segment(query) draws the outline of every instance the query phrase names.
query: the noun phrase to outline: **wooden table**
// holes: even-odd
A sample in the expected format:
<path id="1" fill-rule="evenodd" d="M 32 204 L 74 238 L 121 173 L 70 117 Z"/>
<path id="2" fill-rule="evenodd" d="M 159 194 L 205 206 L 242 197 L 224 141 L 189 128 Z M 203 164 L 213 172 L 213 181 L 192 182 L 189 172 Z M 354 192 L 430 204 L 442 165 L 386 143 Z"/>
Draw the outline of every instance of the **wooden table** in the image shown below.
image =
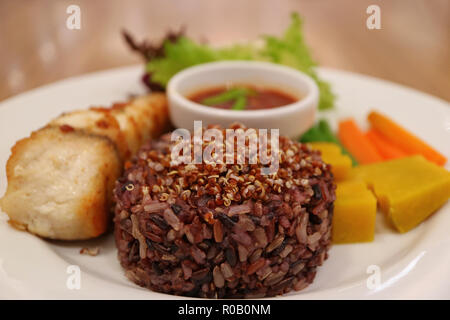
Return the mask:
<path id="1" fill-rule="evenodd" d="M 279 34 L 287 27 L 290 12 L 297 11 L 304 17 L 306 37 L 316 59 L 320 65 L 362 73 L 400 83 L 450 101 L 450 1 L 444 0 L 238 0 L 129 0 L 95 1 L 83 0 L 71 1 L 31 0 L 1 0 L 0 5 L 0 80 L 0 100 L 36 87 L 68 77 L 98 70 L 139 63 L 140 59 L 128 50 L 120 34 L 121 28 L 126 28 L 139 38 L 147 37 L 158 40 L 168 29 L 186 25 L 189 35 L 197 39 L 205 39 L 214 44 L 228 44 L 236 41 L 255 40 L 259 34 Z M 366 26 L 366 7 L 375 3 L 381 7 L 381 30 L 368 30 Z M 66 27 L 67 7 L 71 4 L 78 4 L 81 10 L 81 30 L 70 30 Z"/>

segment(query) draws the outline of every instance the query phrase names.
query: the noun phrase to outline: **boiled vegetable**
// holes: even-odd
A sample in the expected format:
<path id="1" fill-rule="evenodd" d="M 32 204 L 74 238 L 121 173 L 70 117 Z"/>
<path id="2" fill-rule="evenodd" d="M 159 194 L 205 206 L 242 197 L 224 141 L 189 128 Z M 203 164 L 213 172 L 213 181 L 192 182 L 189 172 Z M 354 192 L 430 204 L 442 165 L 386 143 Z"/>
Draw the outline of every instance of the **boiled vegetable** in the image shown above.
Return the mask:
<path id="1" fill-rule="evenodd" d="M 375 129 L 370 129 L 366 134 L 366 136 L 375 147 L 380 154 L 382 155 L 385 160 L 389 160 L 404 157 L 408 155 L 407 153 L 395 145 L 381 134 Z"/>
<path id="2" fill-rule="evenodd" d="M 342 243 L 365 242 L 373 241 L 375 230 L 375 221 L 377 206 L 375 197 L 372 193 L 366 186 L 364 182 L 357 180 L 352 180 L 348 181 L 337 183 L 336 198 L 334 205 L 332 236 L 333 243 Z"/>
<path id="3" fill-rule="evenodd" d="M 339 123 L 338 136 L 344 147 L 348 149 L 351 154 L 356 158 L 358 162 L 364 164 L 382 161 L 383 159 L 377 150 L 362 132 L 356 124 L 353 119 L 348 119 Z"/>
<path id="4" fill-rule="evenodd" d="M 318 126 L 319 128 L 324 134 L 327 138 L 327 141 L 333 142 L 339 145 L 343 154 L 349 156 L 354 166 L 358 164 L 358 163 L 351 153 L 346 150 L 339 140 L 332 131 L 329 124 L 326 120 L 322 119 L 318 121 Z"/>
<path id="5" fill-rule="evenodd" d="M 342 154 L 341 148 L 337 144 L 330 142 L 312 142 L 310 144 L 313 149 L 321 151 L 322 158 L 324 162 L 331 165 L 331 170 L 334 176 L 337 181 L 345 179 L 350 171 L 352 166 L 352 162 L 350 158 L 346 155 Z"/>
<path id="6" fill-rule="evenodd" d="M 376 129 L 398 146 L 411 154 L 420 154 L 429 160 L 441 166 L 445 164 L 447 160 L 446 157 L 420 139 L 387 117 L 375 111 L 374 111 L 369 114 L 368 119 L 372 127 Z"/>
<path id="7" fill-rule="evenodd" d="M 336 143 L 330 142 L 324 142 L 319 141 L 315 142 L 308 143 L 313 149 L 321 151 L 323 157 L 324 153 L 331 155 L 342 155 L 341 150 L 341 149 Z"/>
<path id="8" fill-rule="evenodd" d="M 444 204 L 446 203 L 450 196 L 450 172 L 425 159 L 421 155 L 417 155 L 404 158 L 372 164 L 359 166 L 353 169 L 354 177 L 364 180 L 373 191 L 378 201 L 381 211 L 385 213 L 399 232 L 406 232 L 414 228 Z"/>
<path id="9" fill-rule="evenodd" d="M 332 142 L 327 137 L 324 132 L 322 132 L 319 128 L 318 124 L 317 124 L 313 126 L 301 136 L 300 141 L 300 142 L 304 143 L 320 141 L 327 141 Z"/>
<path id="10" fill-rule="evenodd" d="M 354 166 L 358 164 L 356 160 L 344 147 L 339 140 L 334 134 L 331 129 L 328 123 L 325 119 L 320 119 L 318 123 L 311 128 L 305 133 L 301 137 L 300 141 L 304 143 L 311 142 L 331 142 L 337 144 L 340 148 L 343 154 L 349 156 Z"/>

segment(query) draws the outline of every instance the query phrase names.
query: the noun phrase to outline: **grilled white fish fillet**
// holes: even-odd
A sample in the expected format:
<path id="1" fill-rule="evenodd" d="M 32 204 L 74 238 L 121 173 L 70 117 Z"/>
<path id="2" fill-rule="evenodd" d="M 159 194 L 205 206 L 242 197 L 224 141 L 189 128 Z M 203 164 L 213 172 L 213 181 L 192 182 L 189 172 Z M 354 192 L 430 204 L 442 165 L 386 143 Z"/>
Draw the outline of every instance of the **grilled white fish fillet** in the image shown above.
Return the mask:
<path id="1" fill-rule="evenodd" d="M 141 143 L 147 139 L 159 135 L 168 123 L 166 97 L 162 94 L 151 94 L 125 103 L 117 104 L 110 108 L 95 108 L 67 113 L 50 122 L 48 126 L 34 132 L 30 136 L 19 141 L 14 146 L 6 167 L 8 183 L 6 193 L 0 201 L 0 208 L 9 215 L 11 225 L 46 238 L 68 240 L 78 240 L 96 237 L 107 231 L 110 220 L 110 212 L 113 186 L 122 170 L 123 161 L 138 149 Z"/>
<path id="2" fill-rule="evenodd" d="M 141 145 L 151 137 L 153 132 L 160 132 L 168 126 L 168 117 L 167 100 L 165 94 L 153 94 L 150 95 L 139 97 L 126 104 L 115 104 L 111 109 L 111 114 L 118 121 L 120 128 L 124 135 L 131 155 L 138 151 Z M 151 104 L 151 108 L 147 107 Z"/>

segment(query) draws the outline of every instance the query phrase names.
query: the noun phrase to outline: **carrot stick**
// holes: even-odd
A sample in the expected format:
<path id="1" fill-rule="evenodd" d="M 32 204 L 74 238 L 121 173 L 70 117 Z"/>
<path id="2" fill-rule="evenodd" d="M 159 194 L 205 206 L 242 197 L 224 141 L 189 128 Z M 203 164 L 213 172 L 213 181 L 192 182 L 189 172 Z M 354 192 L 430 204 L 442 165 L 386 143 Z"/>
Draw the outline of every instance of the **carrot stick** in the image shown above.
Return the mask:
<path id="1" fill-rule="evenodd" d="M 407 153 L 416 154 L 421 154 L 427 159 L 441 166 L 445 164 L 447 160 L 444 156 L 420 139 L 387 117 L 373 110 L 368 116 L 368 120 L 372 126 L 380 132 L 387 138 L 399 147 L 406 151 Z"/>
<path id="2" fill-rule="evenodd" d="M 408 155 L 406 152 L 399 148 L 387 139 L 380 133 L 377 130 L 373 128 L 366 132 L 366 136 L 375 147 L 385 160 L 389 160 L 404 157 Z"/>
<path id="3" fill-rule="evenodd" d="M 377 150 L 358 127 L 352 118 L 339 123 L 338 136 L 342 143 L 347 149 L 359 162 L 363 164 L 376 162 L 383 161 L 383 157 L 379 154 Z"/>

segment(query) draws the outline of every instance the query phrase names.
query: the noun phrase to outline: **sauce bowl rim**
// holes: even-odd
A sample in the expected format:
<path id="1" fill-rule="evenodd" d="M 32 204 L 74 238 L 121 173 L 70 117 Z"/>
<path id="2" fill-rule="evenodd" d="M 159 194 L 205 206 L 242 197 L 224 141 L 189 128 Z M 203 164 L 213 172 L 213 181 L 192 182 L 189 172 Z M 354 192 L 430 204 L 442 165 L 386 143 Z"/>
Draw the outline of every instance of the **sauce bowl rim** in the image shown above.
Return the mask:
<path id="1" fill-rule="evenodd" d="M 258 61 L 236 60 L 230 60 L 228 61 L 222 61 L 212 62 L 196 65 L 185 69 L 179 72 L 171 78 L 167 86 L 167 93 L 168 97 L 175 100 L 189 110 L 196 113 L 200 112 L 209 114 L 213 113 L 219 116 L 227 118 L 234 118 L 238 117 L 244 119 L 253 118 L 263 116 L 265 117 L 283 114 L 287 114 L 293 111 L 310 107 L 311 104 L 317 103 L 319 95 L 319 90 L 317 85 L 311 77 L 301 71 L 286 66 L 268 62 Z M 189 81 L 190 77 L 197 76 L 202 73 L 217 72 L 227 68 L 242 68 L 244 72 L 245 69 L 262 70 L 268 73 L 277 73 L 282 76 L 296 77 L 306 85 L 306 91 L 299 100 L 289 104 L 277 107 L 264 109 L 250 110 L 235 110 L 216 108 L 197 103 L 192 101 L 179 91 L 179 85 L 184 81 Z M 276 85 L 274 80 L 274 86 L 282 91 L 282 86 Z M 264 81 L 269 86 L 271 80 Z M 209 85 L 205 80 L 205 86 Z"/>

